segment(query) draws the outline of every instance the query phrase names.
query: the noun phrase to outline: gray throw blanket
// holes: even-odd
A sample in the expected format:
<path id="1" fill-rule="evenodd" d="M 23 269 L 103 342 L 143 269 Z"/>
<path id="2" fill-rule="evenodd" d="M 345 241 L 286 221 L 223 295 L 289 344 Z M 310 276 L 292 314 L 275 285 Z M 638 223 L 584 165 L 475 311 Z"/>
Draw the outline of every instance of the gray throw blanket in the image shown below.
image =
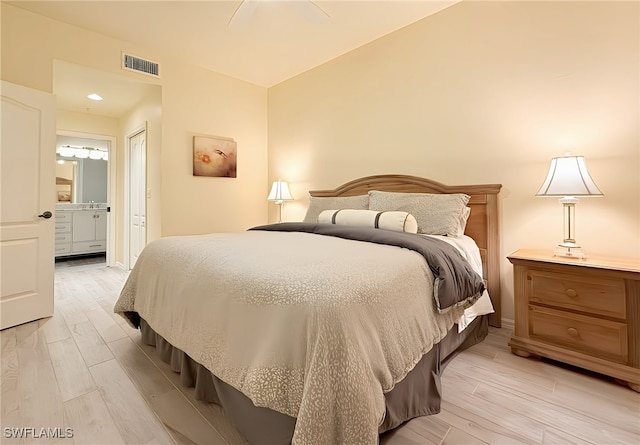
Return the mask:
<path id="1" fill-rule="evenodd" d="M 454 247 L 440 240 L 426 236 L 409 233 L 391 231 L 366 227 L 328 224 L 300 223 L 294 222 L 265 225 L 254 227 L 248 230 L 278 231 L 285 232 L 303 232 L 402 247 L 418 252 L 424 257 L 435 278 L 434 285 L 434 296 L 438 312 L 443 313 L 454 307 L 461 305 L 467 307 L 474 303 L 481 295 L 485 288 L 482 278 L 474 271 L 470 265 Z"/>

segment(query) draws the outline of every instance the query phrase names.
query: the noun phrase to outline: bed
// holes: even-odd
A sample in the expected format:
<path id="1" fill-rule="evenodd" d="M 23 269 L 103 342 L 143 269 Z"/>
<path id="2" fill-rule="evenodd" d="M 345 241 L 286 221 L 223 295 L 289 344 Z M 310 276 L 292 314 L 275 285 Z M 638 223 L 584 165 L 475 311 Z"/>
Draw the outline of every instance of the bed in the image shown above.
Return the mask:
<path id="1" fill-rule="evenodd" d="M 163 238 L 149 244 L 143 251 L 113 309 L 141 330 L 144 341 L 153 346 L 181 377 L 184 385 L 195 386 L 197 398 L 221 404 L 238 431 L 252 444 L 378 443 L 378 436 L 412 418 L 440 412 L 440 373 L 455 353 L 484 339 L 488 323 L 499 325 L 500 311 L 497 197 L 501 185 L 447 186 L 427 179 L 402 175 L 379 175 L 354 180 L 332 190 L 310 191 L 312 204 L 358 201 L 365 196 L 383 207 L 411 194 L 441 195 L 446 200 L 466 195 L 464 206 L 470 209 L 464 227 L 465 238 L 475 241 L 477 260 L 475 268 L 458 253 L 463 250 L 449 239 L 349 225 L 306 223 L 287 223 L 263 226 L 242 233 Z M 494 313 L 464 320 L 468 307 L 482 296 L 491 299 Z M 395 209 L 374 208 L 380 221 Z"/>

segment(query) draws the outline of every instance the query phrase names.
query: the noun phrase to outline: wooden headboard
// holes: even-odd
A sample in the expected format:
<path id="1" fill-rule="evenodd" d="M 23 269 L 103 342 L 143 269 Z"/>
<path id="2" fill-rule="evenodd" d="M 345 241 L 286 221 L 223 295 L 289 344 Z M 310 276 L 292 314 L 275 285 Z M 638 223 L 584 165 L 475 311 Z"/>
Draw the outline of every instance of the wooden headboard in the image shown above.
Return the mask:
<path id="1" fill-rule="evenodd" d="M 332 190 L 316 190 L 308 192 L 314 197 L 330 197 L 351 196 L 367 194 L 371 190 L 410 193 L 464 193 L 470 196 L 468 206 L 472 209 L 467 222 L 465 234 L 473 238 L 479 247 L 483 263 L 483 273 L 495 311 L 490 317 L 489 322 L 492 326 L 500 327 L 501 319 L 500 286 L 500 276 L 499 271 L 500 259 L 497 203 L 497 196 L 502 186 L 498 184 L 448 186 L 428 179 L 405 175 L 375 175 L 354 180 L 344 184 Z"/>

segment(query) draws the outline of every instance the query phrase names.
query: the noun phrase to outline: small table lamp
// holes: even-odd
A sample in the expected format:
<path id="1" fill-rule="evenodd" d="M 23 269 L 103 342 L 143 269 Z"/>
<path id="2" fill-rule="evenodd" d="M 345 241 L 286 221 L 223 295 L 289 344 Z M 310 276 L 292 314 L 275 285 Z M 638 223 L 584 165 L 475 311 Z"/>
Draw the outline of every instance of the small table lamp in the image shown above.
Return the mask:
<path id="1" fill-rule="evenodd" d="M 278 222 L 282 222 L 282 207 L 285 201 L 289 201 L 294 199 L 291 194 L 289 190 L 288 184 L 286 181 L 278 180 L 273 182 L 270 192 L 267 199 L 274 202 L 279 206 L 279 218 Z"/>
<path id="2" fill-rule="evenodd" d="M 564 241 L 554 251 L 556 256 L 584 258 L 584 253 L 575 240 L 575 206 L 580 200 L 576 197 L 604 196 L 598 188 L 589 173 L 583 156 L 565 156 L 553 158 L 550 167 L 547 177 L 536 196 L 543 196 L 560 197 L 559 202 L 563 204 L 564 220 Z"/>

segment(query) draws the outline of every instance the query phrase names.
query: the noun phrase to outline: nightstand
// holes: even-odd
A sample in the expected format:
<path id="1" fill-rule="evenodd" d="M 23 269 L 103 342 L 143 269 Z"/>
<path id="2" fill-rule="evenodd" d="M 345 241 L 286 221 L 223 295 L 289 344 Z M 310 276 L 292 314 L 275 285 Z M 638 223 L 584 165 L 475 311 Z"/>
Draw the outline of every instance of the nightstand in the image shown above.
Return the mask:
<path id="1" fill-rule="evenodd" d="M 626 381 L 633 390 L 640 392 L 640 261 L 628 259 L 589 257 L 585 260 L 555 257 L 552 252 L 522 249 L 507 257 L 514 267 L 515 330 L 509 344 L 513 353 L 525 357 L 532 355 L 546 357 Z"/>

